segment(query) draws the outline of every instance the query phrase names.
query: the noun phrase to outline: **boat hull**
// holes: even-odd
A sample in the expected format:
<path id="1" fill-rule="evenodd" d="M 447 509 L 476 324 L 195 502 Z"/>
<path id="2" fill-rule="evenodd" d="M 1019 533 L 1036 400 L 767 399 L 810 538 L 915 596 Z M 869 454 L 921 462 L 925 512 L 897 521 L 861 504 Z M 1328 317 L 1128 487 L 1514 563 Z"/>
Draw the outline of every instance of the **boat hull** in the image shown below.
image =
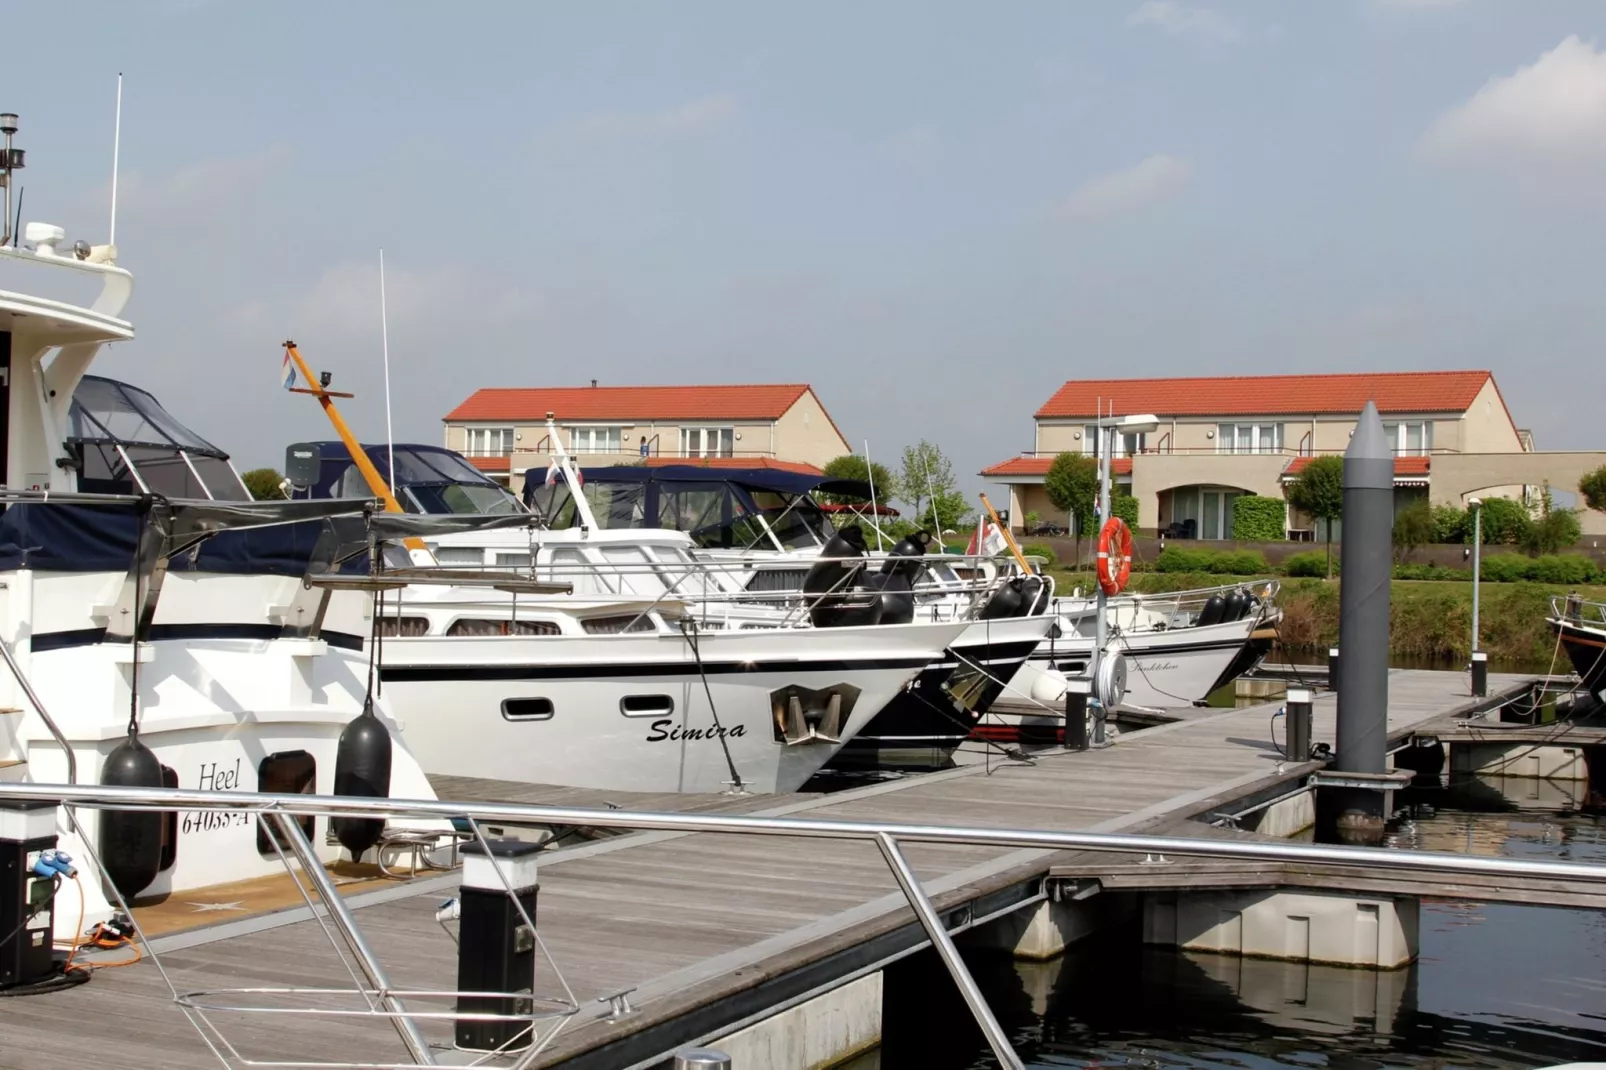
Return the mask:
<path id="1" fill-rule="evenodd" d="M 1606 701 L 1606 628 L 1597 629 L 1572 622 L 1552 619 L 1550 623 L 1575 672 L 1579 675 L 1586 690 L 1597 698 Z"/>

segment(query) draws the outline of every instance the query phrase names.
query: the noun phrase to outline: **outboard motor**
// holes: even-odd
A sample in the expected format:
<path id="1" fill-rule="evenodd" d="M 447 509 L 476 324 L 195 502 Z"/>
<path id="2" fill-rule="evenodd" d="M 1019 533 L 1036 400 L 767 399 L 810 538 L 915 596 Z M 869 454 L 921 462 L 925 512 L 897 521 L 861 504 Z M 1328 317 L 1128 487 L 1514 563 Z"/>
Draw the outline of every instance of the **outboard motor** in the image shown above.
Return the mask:
<path id="1" fill-rule="evenodd" d="M 1234 622 L 1241 619 L 1247 609 L 1247 599 L 1244 592 L 1240 589 L 1235 589 L 1226 596 L 1224 609 L 1221 622 Z"/>
<path id="2" fill-rule="evenodd" d="M 1214 594 L 1209 597 L 1201 611 L 1195 625 L 1202 627 L 1222 623 L 1226 609 L 1226 600 L 1219 594 Z"/>
<path id="3" fill-rule="evenodd" d="M 99 815 L 99 850 L 107 879 L 126 900 L 131 900 L 155 880 L 160 870 L 164 813 L 154 810 L 108 810 Z M 107 756 L 102 768 L 100 782 L 104 786 L 163 788 L 162 766 L 155 754 L 138 739 L 137 732 L 132 732 Z"/>
<path id="4" fill-rule="evenodd" d="M 392 741 L 387 728 L 374 714 L 371 696 L 365 703 L 363 712 L 345 727 L 338 742 L 334 779 L 334 794 L 341 796 L 383 798 L 389 795 L 392 755 Z M 384 819 L 372 818 L 333 817 L 330 826 L 340 844 L 349 851 L 354 862 L 380 841 L 385 824 Z"/>
<path id="5" fill-rule="evenodd" d="M 880 599 L 882 609 L 879 623 L 888 624 L 903 624 L 912 622 L 914 615 L 913 585 L 924 565 L 917 559 L 928 553 L 930 537 L 925 531 L 917 531 L 899 541 L 891 550 L 879 573 L 868 578 L 865 587 L 882 592 Z"/>
<path id="6" fill-rule="evenodd" d="M 879 622 L 882 611 L 881 599 L 870 592 L 859 588 L 858 583 L 865 567 L 863 562 L 832 559 L 865 557 L 866 547 L 863 531 L 855 525 L 836 532 L 821 551 L 819 560 L 810 568 L 803 581 L 803 593 L 809 598 L 811 623 L 816 627 L 839 627 L 873 625 Z"/>

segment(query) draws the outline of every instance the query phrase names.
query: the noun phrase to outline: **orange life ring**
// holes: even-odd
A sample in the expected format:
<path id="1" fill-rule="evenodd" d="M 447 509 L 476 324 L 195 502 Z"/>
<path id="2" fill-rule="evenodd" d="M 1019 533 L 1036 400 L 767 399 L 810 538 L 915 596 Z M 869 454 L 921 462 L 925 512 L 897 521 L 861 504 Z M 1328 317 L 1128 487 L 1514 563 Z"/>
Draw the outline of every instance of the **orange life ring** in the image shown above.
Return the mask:
<path id="1" fill-rule="evenodd" d="M 1132 562 L 1133 540 L 1130 529 L 1124 520 L 1118 517 L 1111 517 L 1101 528 L 1098 542 L 1096 575 L 1101 589 L 1108 595 L 1118 595 L 1127 585 L 1130 575 Z"/>

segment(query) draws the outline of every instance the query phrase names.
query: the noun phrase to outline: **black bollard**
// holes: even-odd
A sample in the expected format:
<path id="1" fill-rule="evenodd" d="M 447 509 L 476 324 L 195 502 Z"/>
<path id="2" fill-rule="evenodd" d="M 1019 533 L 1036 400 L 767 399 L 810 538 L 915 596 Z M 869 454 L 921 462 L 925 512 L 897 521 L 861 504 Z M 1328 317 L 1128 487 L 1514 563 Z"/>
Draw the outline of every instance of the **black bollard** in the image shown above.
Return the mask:
<path id="1" fill-rule="evenodd" d="M 1488 678 L 1487 653 L 1480 651 L 1474 651 L 1471 655 L 1470 671 L 1471 675 L 1471 694 L 1475 697 L 1486 697 L 1488 693 Z"/>
<path id="2" fill-rule="evenodd" d="M 1284 751 L 1286 757 L 1293 762 L 1305 762 L 1310 760 L 1313 728 L 1313 693 L 1305 689 L 1289 689 L 1286 694 L 1285 704 L 1286 716 L 1286 737 Z"/>
<path id="3" fill-rule="evenodd" d="M 1394 511 L 1393 454 L 1375 404 L 1368 402 L 1359 419 L 1344 457 L 1339 646 L 1343 654 L 1338 677 L 1338 709 L 1335 769 L 1342 772 L 1380 775 L 1386 771 L 1392 534 Z M 1380 842 L 1385 832 L 1384 793 L 1375 789 L 1342 789 L 1331 829 L 1345 842 L 1371 844 Z"/>
<path id="4" fill-rule="evenodd" d="M 473 996 L 466 993 L 531 993 L 535 958 L 535 940 L 508 891 L 509 886 L 533 924 L 536 918 L 538 844 L 514 839 L 487 839 L 490 854 L 477 842 L 462 847 L 463 875 L 460 896 L 460 919 L 457 1012 L 465 1014 L 529 1015 L 533 1005 L 529 1000 L 494 996 Z M 531 1023 L 508 1019 L 459 1019 L 456 1024 L 456 1047 L 471 1051 L 512 1051 L 530 1047 Z"/>
<path id="5" fill-rule="evenodd" d="M 1340 652 L 1338 646 L 1328 648 L 1328 687 L 1330 691 L 1336 692 L 1338 688 L 1340 661 Z"/>
<path id="6" fill-rule="evenodd" d="M 1089 748 L 1088 701 L 1091 683 L 1085 678 L 1068 679 L 1065 697 L 1065 712 L 1064 745 L 1068 750 L 1085 751 Z"/>

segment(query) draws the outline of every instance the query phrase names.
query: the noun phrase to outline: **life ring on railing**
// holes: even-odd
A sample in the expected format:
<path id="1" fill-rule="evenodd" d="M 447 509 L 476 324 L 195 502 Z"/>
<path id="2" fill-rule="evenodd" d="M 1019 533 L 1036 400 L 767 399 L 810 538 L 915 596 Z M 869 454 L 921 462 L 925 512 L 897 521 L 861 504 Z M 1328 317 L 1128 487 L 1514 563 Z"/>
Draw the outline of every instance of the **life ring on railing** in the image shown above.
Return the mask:
<path id="1" fill-rule="evenodd" d="M 1097 579 L 1102 590 L 1108 595 L 1118 595 L 1127 585 L 1130 575 L 1132 562 L 1133 540 L 1130 529 L 1124 520 L 1118 517 L 1111 517 L 1103 526 L 1100 532 L 1097 550 Z"/>

